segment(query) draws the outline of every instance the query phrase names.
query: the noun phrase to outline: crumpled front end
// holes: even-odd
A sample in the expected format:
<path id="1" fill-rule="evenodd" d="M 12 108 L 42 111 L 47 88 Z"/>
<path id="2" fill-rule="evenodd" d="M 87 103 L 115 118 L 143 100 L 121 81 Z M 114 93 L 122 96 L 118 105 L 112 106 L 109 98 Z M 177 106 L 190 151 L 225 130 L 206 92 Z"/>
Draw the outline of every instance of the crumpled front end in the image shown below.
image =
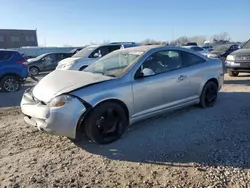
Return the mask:
<path id="1" fill-rule="evenodd" d="M 42 101 L 40 101 L 33 96 L 31 91 L 27 90 L 24 94 L 21 103 L 21 109 L 24 115 L 25 115 L 24 119 L 27 123 L 37 127 L 39 130 L 44 131 L 48 133 L 56 135 L 69 137 L 74 139 L 76 136 L 76 130 L 78 122 L 82 114 L 86 111 L 85 107 L 79 99 L 75 97 L 68 103 L 62 106 L 58 107 L 53 107 L 49 104 L 47 104 Z"/>

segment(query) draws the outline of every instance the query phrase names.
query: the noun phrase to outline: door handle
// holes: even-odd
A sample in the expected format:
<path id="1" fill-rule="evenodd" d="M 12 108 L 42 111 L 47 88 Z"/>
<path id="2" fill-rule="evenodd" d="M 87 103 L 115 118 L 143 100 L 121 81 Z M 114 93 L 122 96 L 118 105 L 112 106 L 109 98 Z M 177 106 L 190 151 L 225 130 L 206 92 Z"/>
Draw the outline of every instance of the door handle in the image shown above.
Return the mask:
<path id="1" fill-rule="evenodd" d="M 182 76 L 179 76 L 178 80 L 181 81 L 187 78 L 188 77 L 184 75 L 180 75 Z"/>

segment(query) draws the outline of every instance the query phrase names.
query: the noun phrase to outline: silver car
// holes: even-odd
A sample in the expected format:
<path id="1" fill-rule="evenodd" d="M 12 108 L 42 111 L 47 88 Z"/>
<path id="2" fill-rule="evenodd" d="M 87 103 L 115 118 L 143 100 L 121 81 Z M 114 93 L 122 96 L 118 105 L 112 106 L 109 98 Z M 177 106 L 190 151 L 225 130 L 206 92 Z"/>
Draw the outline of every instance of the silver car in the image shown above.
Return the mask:
<path id="1" fill-rule="evenodd" d="M 197 104 L 204 108 L 213 106 L 217 98 L 217 94 L 223 83 L 224 77 L 222 65 L 219 59 L 211 59 L 204 56 L 191 50 L 179 47 L 161 46 L 154 46 L 150 45 L 118 50 L 111 53 L 93 63 L 83 71 L 56 70 L 46 76 L 32 89 L 26 91 L 23 96 L 21 103 L 21 107 L 26 122 L 38 127 L 38 129 L 46 132 L 71 138 L 76 138 L 77 132 L 83 129 L 91 140 L 100 144 L 106 144 L 114 141 L 121 137 L 127 126 L 137 121 L 186 106 Z"/>

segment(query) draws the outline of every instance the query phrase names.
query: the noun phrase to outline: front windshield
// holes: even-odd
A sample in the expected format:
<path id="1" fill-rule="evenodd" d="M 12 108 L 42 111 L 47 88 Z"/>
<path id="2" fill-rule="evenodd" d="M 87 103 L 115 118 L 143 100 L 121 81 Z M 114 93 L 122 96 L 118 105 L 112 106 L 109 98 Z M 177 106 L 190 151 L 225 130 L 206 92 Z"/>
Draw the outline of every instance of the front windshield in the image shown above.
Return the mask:
<path id="1" fill-rule="evenodd" d="M 116 51 L 107 55 L 88 66 L 84 71 L 87 72 L 97 73 L 102 74 L 107 76 L 118 77 L 122 74 L 128 66 L 138 60 L 144 53 L 145 52 L 137 51 L 127 51 L 119 50 L 117 51 Z"/>
<path id="2" fill-rule="evenodd" d="M 243 46 L 242 48 L 245 49 L 250 49 L 250 40 L 248 40 Z"/>
<path id="3" fill-rule="evenodd" d="M 214 46 L 213 49 L 213 51 L 219 52 L 223 52 L 229 49 L 230 45 L 217 45 L 219 46 Z"/>
<path id="4" fill-rule="evenodd" d="M 98 47 L 95 46 L 91 46 L 87 47 L 81 50 L 72 56 L 73 57 L 88 57 L 89 53 L 90 53 Z"/>

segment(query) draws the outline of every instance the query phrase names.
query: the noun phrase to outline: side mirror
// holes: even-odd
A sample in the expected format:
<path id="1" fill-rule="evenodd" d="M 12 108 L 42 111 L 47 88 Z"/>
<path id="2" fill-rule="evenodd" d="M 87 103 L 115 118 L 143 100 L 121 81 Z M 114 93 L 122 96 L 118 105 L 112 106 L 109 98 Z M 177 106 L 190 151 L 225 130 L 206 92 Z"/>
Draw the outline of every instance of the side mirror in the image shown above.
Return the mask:
<path id="1" fill-rule="evenodd" d="M 142 71 L 143 77 L 151 76 L 155 75 L 155 73 L 152 69 L 148 68 L 144 68 Z"/>

